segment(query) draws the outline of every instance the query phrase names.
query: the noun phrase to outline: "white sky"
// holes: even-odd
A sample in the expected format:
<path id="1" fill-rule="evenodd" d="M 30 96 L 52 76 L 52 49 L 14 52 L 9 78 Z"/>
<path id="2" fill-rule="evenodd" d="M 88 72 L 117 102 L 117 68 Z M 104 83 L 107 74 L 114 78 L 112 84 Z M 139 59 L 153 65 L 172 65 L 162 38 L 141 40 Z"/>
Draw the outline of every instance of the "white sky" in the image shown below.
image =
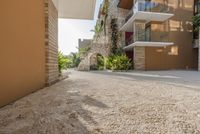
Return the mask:
<path id="1" fill-rule="evenodd" d="M 78 39 L 92 39 L 92 38 L 94 34 L 95 33 L 90 31 L 93 30 L 96 23 L 96 21 L 100 5 L 102 1 L 103 0 L 97 0 L 96 7 L 95 16 L 95 20 L 82 20 L 64 19 L 59 19 L 59 36 L 58 34 L 59 40 L 58 42 L 59 46 L 59 50 L 63 52 L 66 55 L 70 54 L 72 52 L 77 52 L 78 43 Z"/>

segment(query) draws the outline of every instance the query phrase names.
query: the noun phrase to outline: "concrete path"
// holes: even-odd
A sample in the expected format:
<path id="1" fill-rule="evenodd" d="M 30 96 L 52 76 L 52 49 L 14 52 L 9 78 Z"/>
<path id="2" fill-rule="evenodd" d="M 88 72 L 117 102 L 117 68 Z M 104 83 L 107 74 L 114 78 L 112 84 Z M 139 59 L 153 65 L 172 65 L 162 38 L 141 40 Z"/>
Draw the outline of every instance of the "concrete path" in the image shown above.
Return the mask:
<path id="1" fill-rule="evenodd" d="M 81 72 L 71 71 L 69 78 L 50 87 L 44 89 L 25 97 L 14 103 L 0 109 L 0 134 L 85 134 L 168 134 L 200 134 L 200 98 L 199 73 L 190 71 L 139 72 L 121 72 L 115 73 L 102 71 L 102 72 L 95 71 L 93 72 Z"/>

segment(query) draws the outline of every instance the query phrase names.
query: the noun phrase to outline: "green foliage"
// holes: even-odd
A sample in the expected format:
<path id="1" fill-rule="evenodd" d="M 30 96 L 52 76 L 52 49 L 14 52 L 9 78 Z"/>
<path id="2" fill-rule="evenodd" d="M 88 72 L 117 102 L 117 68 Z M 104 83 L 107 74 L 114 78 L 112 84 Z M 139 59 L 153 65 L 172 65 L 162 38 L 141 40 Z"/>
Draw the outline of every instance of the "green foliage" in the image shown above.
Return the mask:
<path id="1" fill-rule="evenodd" d="M 95 65 L 91 65 L 90 68 L 92 70 L 103 70 L 104 68 L 105 63 L 105 59 L 102 55 L 98 54 L 97 55 L 97 64 Z"/>
<path id="2" fill-rule="evenodd" d="M 98 70 L 103 70 L 104 68 L 105 62 L 105 58 L 101 55 L 97 55 L 97 60 Z"/>
<path id="3" fill-rule="evenodd" d="M 67 68 L 67 64 L 68 60 L 60 51 L 58 54 L 58 62 L 59 72 L 61 73 L 62 70 Z"/>
<path id="4" fill-rule="evenodd" d="M 106 66 L 107 69 L 114 70 L 126 70 L 126 71 L 130 69 L 131 69 L 132 64 L 131 63 L 131 62 L 127 56 L 123 54 L 119 54 L 121 55 L 112 55 L 107 58 L 106 58 L 101 55 L 97 55 L 97 64 L 93 65 L 90 66 L 90 69 L 93 70 L 104 70 Z"/>
<path id="5" fill-rule="evenodd" d="M 71 53 L 69 57 L 71 62 L 70 68 L 78 67 L 79 63 L 81 62 L 80 55 L 79 53 Z"/>
<path id="6" fill-rule="evenodd" d="M 122 54 L 124 55 L 113 55 L 109 57 L 106 61 L 106 65 L 108 69 L 115 70 L 127 70 L 131 69 L 131 63 L 129 59 L 126 55 Z"/>
<path id="7" fill-rule="evenodd" d="M 194 28 L 195 26 L 195 30 L 198 31 L 200 27 L 200 14 L 195 15 L 193 18 L 192 17 Z"/>
<path id="8" fill-rule="evenodd" d="M 94 30 L 90 30 L 96 33 L 94 34 L 98 35 L 96 36 L 99 37 L 101 32 L 103 31 L 103 27 L 104 23 L 102 20 L 101 22 L 97 22 Z"/>

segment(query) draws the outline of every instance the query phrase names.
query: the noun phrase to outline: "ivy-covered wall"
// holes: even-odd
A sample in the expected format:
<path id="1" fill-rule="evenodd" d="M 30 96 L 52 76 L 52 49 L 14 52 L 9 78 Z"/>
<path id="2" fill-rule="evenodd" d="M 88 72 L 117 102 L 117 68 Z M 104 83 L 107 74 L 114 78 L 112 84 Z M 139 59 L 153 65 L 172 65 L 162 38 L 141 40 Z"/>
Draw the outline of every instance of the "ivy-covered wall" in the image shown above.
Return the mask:
<path id="1" fill-rule="evenodd" d="M 124 46 L 124 34 L 119 31 L 119 29 L 123 23 L 126 15 L 128 12 L 128 10 L 122 9 L 117 7 L 119 0 L 104 0 L 100 9 L 99 13 L 99 17 L 97 21 L 96 25 L 93 31 L 95 32 L 91 46 L 91 48 L 87 55 L 86 56 L 81 62 L 79 66 L 79 70 L 89 70 L 89 65 L 91 62 L 87 60 L 90 60 L 90 56 L 95 53 L 100 54 L 105 57 L 107 57 L 111 54 L 113 53 L 114 49 L 116 49 L 116 47 L 119 47 Z"/>

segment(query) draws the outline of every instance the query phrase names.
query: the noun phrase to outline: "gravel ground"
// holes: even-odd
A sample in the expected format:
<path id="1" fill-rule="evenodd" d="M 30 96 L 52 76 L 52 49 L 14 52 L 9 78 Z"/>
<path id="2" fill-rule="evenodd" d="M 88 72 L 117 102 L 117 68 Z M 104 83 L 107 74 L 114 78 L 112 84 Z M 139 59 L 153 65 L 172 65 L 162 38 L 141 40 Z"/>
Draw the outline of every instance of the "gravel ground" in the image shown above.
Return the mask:
<path id="1" fill-rule="evenodd" d="M 23 98 L 10 105 L 7 106 L 0 109 L 0 134 L 200 134 L 200 88 L 185 85 L 173 84 L 166 82 L 157 80 L 143 79 L 135 77 L 128 77 L 121 75 L 109 75 L 105 73 L 87 72 L 80 72 L 72 71 L 69 78 L 50 87 L 39 91 Z"/>

